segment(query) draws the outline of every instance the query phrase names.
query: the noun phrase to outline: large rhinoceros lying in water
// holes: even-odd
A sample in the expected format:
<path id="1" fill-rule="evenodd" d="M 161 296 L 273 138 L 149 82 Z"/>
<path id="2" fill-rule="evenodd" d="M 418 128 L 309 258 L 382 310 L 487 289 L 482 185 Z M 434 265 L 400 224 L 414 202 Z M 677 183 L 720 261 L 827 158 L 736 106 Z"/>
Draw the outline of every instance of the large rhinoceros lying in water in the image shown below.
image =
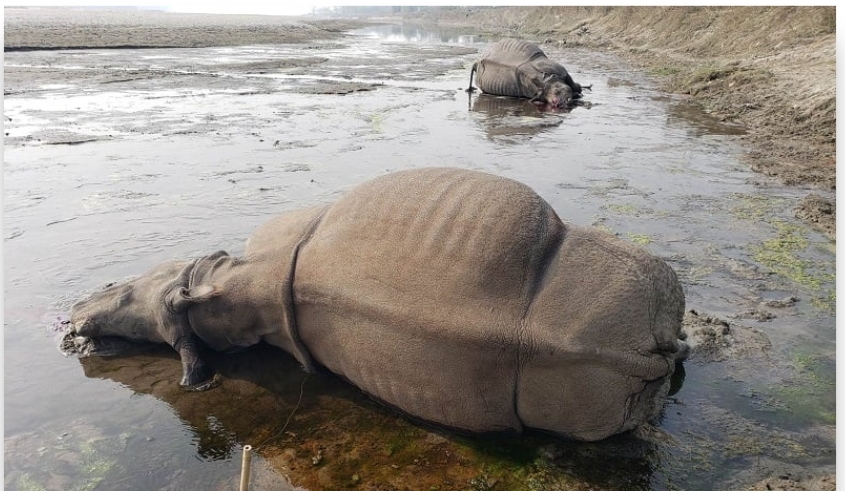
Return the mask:
<path id="1" fill-rule="evenodd" d="M 685 298 L 675 273 L 664 261 L 605 233 L 563 224 L 549 204 L 524 184 L 481 172 L 433 167 L 389 174 L 358 186 L 335 203 L 282 214 L 262 226 L 248 239 L 244 259 L 218 252 L 195 260 L 168 262 L 127 283 L 109 287 L 72 307 L 70 339 L 74 344 L 119 338 L 170 344 L 180 353 L 184 369 L 183 386 L 198 384 L 212 376 L 196 348 L 202 343 L 220 351 L 266 342 L 288 351 L 309 371 L 322 365 L 376 398 L 415 417 L 447 427 L 474 432 L 508 432 L 530 427 L 573 439 L 596 440 L 633 428 L 659 414 L 676 363 L 686 352 L 681 327 Z"/>
<path id="2" fill-rule="evenodd" d="M 473 91 L 473 74 L 478 87 L 486 94 L 526 98 L 537 104 L 545 104 L 554 108 L 571 106 L 573 100 L 582 97 L 583 88 L 591 89 L 591 86 L 583 87 L 574 81 L 564 66 L 549 59 L 543 51 L 535 44 L 516 39 L 503 39 L 490 47 L 483 55 L 480 60 L 472 65 L 467 93 Z"/>

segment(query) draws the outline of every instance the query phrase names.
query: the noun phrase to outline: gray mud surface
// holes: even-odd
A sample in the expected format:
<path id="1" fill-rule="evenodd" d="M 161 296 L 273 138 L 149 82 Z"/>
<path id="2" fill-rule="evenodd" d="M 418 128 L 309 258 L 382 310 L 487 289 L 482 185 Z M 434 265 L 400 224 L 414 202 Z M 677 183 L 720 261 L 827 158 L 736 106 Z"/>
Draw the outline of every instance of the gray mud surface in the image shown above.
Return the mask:
<path id="1" fill-rule="evenodd" d="M 835 489 L 835 242 L 793 215 L 803 194 L 740 163 L 743 128 L 711 119 L 687 99 L 662 94 L 653 80 L 610 53 L 584 48 L 548 47 L 547 54 L 565 64 L 578 82 L 594 85 L 582 104 L 567 112 L 543 112 L 524 101 L 465 93 L 470 65 L 492 40 L 469 31 L 431 32 L 408 27 L 382 26 L 331 37 L 263 44 L 245 38 L 230 46 L 15 51 L 4 55 L 5 489 L 234 489 L 238 482 L 241 446 L 253 445 L 253 489 L 507 489 L 628 490 Z M 71 303 L 103 285 L 136 275 L 165 260 L 194 257 L 222 249 L 241 255 L 244 241 L 257 226 L 280 212 L 333 200 L 356 184 L 390 171 L 433 165 L 477 169 L 517 179 L 536 189 L 567 222 L 600 227 L 666 258 L 682 279 L 689 309 L 684 322 L 692 349 L 658 422 L 598 443 L 573 443 L 533 434 L 518 438 L 466 436 L 426 426 L 382 406 L 330 374 L 305 375 L 292 358 L 266 345 L 231 355 L 208 354 L 219 375 L 220 387 L 201 393 L 180 390 L 181 364 L 172 350 L 155 348 L 132 356 L 65 358 L 57 350 Z M 152 31 L 170 40 L 167 26 L 151 18 Z M 6 34 L 13 19 L 6 8 Z M 817 191 L 829 201 L 834 192 Z"/>
<path id="2" fill-rule="evenodd" d="M 287 17 L 260 15 L 231 15 L 187 14 L 137 9 L 131 6 L 122 9 L 33 7 L 4 7 L 4 48 L 6 52 L 36 50 L 108 48 L 160 48 L 230 46 L 234 45 L 291 43 L 341 37 L 344 32 L 355 27 L 361 27 L 364 23 L 349 19 L 314 19 L 309 22 L 300 17 Z"/>

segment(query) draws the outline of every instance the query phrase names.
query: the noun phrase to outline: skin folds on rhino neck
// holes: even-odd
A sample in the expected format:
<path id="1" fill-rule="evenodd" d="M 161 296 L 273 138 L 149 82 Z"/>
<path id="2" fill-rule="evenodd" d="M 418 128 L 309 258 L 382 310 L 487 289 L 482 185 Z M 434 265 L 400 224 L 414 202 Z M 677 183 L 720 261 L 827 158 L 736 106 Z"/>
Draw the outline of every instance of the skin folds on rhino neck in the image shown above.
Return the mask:
<path id="1" fill-rule="evenodd" d="M 299 339 L 295 326 L 291 289 L 293 259 L 281 263 L 270 256 L 256 256 L 245 259 L 232 257 L 220 251 L 197 261 L 191 276 L 191 288 L 203 287 L 213 288 L 216 294 L 208 300 L 191 306 L 188 312 L 189 322 L 194 333 L 213 350 L 225 352 L 251 346 L 263 341 L 281 348 L 290 353 L 307 369 L 313 369 L 314 364 L 308 351 Z"/>
<path id="2" fill-rule="evenodd" d="M 218 351 L 228 351 L 252 345 L 264 340 L 291 353 L 308 369 L 314 365 L 295 332 L 290 287 L 292 261 L 280 262 L 259 256 L 248 260 L 234 258 L 222 251 L 191 261 L 173 261 L 159 265 L 137 279 L 107 288 L 74 305 L 71 314 L 71 330 L 64 336 L 59 347 L 65 354 L 81 357 L 127 354 L 137 350 L 139 343 L 167 343 L 179 353 L 183 366 L 182 386 L 195 386 L 210 380 L 212 373 L 202 360 L 200 342 Z"/>

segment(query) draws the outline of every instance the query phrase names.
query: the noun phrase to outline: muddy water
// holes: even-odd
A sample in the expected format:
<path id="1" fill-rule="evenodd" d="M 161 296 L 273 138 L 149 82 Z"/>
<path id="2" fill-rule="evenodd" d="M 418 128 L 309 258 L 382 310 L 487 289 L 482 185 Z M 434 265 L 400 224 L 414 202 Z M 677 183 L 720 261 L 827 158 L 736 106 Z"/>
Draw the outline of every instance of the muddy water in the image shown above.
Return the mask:
<path id="1" fill-rule="evenodd" d="M 12 489 L 235 489 L 243 444 L 254 445 L 253 489 L 358 487 L 364 489 L 722 489 L 752 482 L 773 473 L 834 469 L 835 245 L 792 218 L 802 194 L 751 172 L 740 162 L 742 130 L 710 119 L 686 100 L 658 93 L 652 80 L 609 54 L 572 49 L 548 49 L 550 57 L 564 61 L 578 82 L 594 86 L 570 112 L 541 112 L 526 102 L 465 93 L 470 65 L 490 40 L 399 28 L 364 30 L 341 42 L 302 45 L 192 49 L 47 51 L 5 54 L 4 236 L 5 482 Z M 276 213 L 334 199 L 357 183 L 390 171 L 433 165 L 478 169 L 521 180 L 539 192 L 566 221 L 605 228 L 666 258 L 684 280 L 692 341 L 703 347 L 687 364 L 661 419 L 652 427 L 595 444 L 568 443 L 533 434 L 518 440 L 469 438 L 411 423 L 329 375 L 305 376 L 290 358 L 264 347 L 213 360 L 222 375 L 222 386 L 199 395 L 178 390 L 179 362 L 167 349 L 114 359 L 69 360 L 56 351 L 56 341 L 71 303 L 89 291 L 141 272 L 164 260 L 191 257 L 223 249 L 238 255 L 249 232 Z"/>

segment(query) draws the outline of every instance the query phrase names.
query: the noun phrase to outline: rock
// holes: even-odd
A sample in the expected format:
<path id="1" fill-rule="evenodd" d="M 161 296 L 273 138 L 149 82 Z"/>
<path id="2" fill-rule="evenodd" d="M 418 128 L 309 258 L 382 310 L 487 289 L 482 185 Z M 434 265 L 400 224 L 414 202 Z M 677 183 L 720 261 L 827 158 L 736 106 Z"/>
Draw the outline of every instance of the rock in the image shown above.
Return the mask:
<path id="1" fill-rule="evenodd" d="M 723 362 L 729 360 L 766 358 L 766 354 L 771 348 L 771 343 L 767 336 L 758 330 L 737 324 L 732 325 L 723 319 L 689 310 L 684 317 L 683 326 L 688 335 L 687 341 L 690 347 L 689 361 L 695 363 Z"/>

